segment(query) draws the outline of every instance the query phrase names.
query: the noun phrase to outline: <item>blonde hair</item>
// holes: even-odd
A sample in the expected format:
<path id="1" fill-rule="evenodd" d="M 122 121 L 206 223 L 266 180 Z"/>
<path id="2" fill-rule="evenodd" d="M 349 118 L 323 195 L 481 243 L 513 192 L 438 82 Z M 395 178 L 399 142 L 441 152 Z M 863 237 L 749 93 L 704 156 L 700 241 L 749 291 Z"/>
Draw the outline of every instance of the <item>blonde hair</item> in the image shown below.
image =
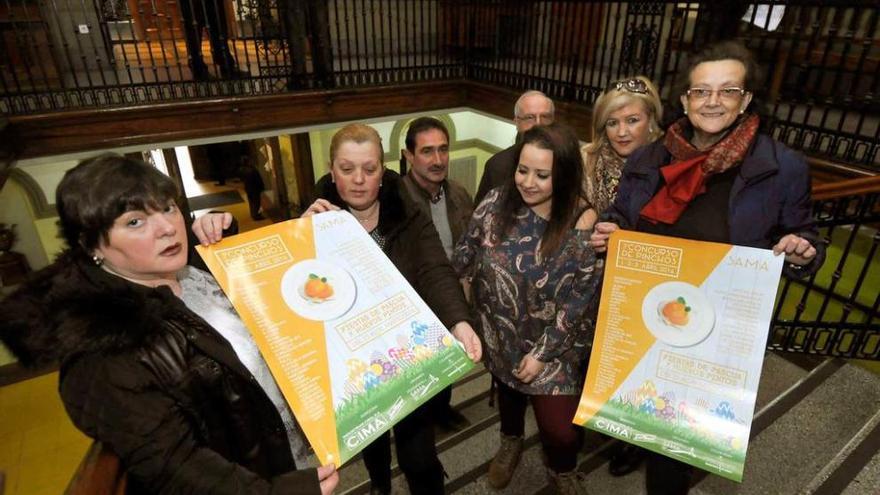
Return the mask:
<path id="1" fill-rule="evenodd" d="M 648 142 L 654 142 L 663 134 L 659 127 L 659 122 L 662 117 L 662 107 L 656 86 L 645 75 L 621 80 L 636 79 L 644 83 L 648 92 L 644 94 L 630 91 L 624 87 L 618 89 L 613 86 L 600 95 L 594 105 L 592 117 L 592 137 L 591 142 L 581 148 L 585 170 L 584 179 L 584 187 L 589 203 L 597 207 L 603 207 L 597 204 L 596 178 L 597 170 L 597 163 L 600 149 L 609 142 L 606 131 L 605 126 L 610 114 L 632 103 L 640 102 L 648 115 L 649 123 L 649 131 Z"/>
<path id="2" fill-rule="evenodd" d="M 381 138 L 375 129 L 367 125 L 354 123 L 347 125 L 336 132 L 332 138 L 330 148 L 330 164 L 332 168 L 339 148 L 344 142 L 353 142 L 359 144 L 367 142 L 373 143 L 377 146 L 379 154 L 377 158 L 380 165 L 384 164 L 384 153 Z"/>
<path id="3" fill-rule="evenodd" d="M 644 94 L 630 91 L 624 88 L 618 89 L 612 87 L 605 91 L 596 101 L 593 108 L 592 123 L 592 136 L 591 143 L 586 150 L 589 154 L 595 153 L 603 143 L 607 142 L 607 136 L 605 130 L 605 124 L 612 113 L 634 102 L 641 102 L 648 115 L 650 133 L 648 142 L 653 142 L 662 135 L 658 122 L 662 119 L 662 106 L 656 86 L 646 76 L 637 76 L 633 78 L 627 78 L 622 80 L 636 79 L 645 83 L 648 92 Z"/>

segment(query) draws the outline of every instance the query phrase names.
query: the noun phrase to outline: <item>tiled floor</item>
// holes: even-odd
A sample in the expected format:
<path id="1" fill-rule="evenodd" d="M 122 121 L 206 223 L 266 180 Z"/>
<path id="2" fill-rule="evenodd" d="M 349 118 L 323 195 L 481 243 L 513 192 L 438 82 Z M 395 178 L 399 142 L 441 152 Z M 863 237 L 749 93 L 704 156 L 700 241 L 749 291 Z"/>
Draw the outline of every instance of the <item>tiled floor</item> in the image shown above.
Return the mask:
<path id="1" fill-rule="evenodd" d="M 57 495 L 63 492 L 91 441 L 76 429 L 68 419 L 57 392 L 58 373 L 53 373 L 0 388 L 0 470 L 4 471 L 6 479 L 4 495 Z"/>
<path id="2" fill-rule="evenodd" d="M 69 420 L 58 395 L 58 376 L 56 372 L 0 388 L 0 469 L 5 475 L 5 490 L 0 490 L 0 495 L 57 495 L 62 494 L 92 441 L 78 431 Z M 249 218 L 247 202 L 216 208 L 231 212 L 239 220 L 241 232 L 269 224 L 269 220 L 255 222 Z M 230 186 L 216 186 L 212 183 L 199 183 L 202 194 L 242 188 L 240 183 L 232 182 Z"/>

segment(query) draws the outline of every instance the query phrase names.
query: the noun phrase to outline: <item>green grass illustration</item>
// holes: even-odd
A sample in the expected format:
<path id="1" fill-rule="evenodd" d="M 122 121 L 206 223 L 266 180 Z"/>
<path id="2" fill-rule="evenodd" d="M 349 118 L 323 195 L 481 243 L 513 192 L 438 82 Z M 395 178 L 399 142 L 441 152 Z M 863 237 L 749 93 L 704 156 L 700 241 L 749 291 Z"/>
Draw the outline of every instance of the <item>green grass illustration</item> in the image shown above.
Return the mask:
<path id="1" fill-rule="evenodd" d="M 373 389 L 367 390 L 352 399 L 347 399 L 338 405 L 335 411 L 340 453 L 343 462 L 353 456 L 370 441 L 389 428 L 391 424 L 364 433 L 365 439 L 352 448 L 347 445 L 344 439 L 349 432 L 353 432 L 365 422 L 380 413 L 386 413 L 399 398 L 403 398 L 403 405 L 395 416 L 397 420 L 407 415 L 419 405 L 419 399 L 423 402 L 467 373 L 473 366 L 465 353 L 457 346 L 439 348 L 436 353 L 429 358 L 402 369 L 398 375 Z M 428 393 L 418 399 L 412 397 L 411 392 L 428 381 L 431 374 L 439 379 L 431 385 Z"/>
<path id="2" fill-rule="evenodd" d="M 638 445 L 649 450 L 670 456 L 703 469 L 736 481 L 741 481 L 746 452 L 744 448 L 735 450 L 723 440 L 711 438 L 700 434 L 689 427 L 684 419 L 677 418 L 671 421 L 664 420 L 652 414 L 641 411 L 636 407 L 616 397 L 607 402 L 597 414 L 585 426 L 603 433 Z M 670 439 L 685 448 L 693 448 L 694 457 L 686 454 L 676 455 L 664 450 L 659 442 L 634 440 L 636 433 L 656 435 L 660 439 Z M 598 426 L 597 421 L 605 419 L 618 423 L 625 424 L 629 432 L 629 437 Z M 626 418 L 625 422 L 620 418 Z"/>

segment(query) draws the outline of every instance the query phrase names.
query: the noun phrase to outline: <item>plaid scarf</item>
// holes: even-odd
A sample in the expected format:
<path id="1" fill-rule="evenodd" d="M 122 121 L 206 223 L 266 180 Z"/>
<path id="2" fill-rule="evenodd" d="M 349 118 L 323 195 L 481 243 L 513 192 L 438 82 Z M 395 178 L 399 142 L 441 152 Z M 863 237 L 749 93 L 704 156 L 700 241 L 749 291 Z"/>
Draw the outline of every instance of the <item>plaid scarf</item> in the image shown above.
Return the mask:
<path id="1" fill-rule="evenodd" d="M 672 163 L 659 168 L 666 184 L 657 193 L 641 210 L 641 217 L 652 223 L 674 224 L 695 197 L 705 192 L 705 183 L 709 176 L 723 172 L 741 163 L 757 134 L 759 119 L 757 115 L 749 115 L 740 121 L 729 134 L 708 150 L 701 151 L 696 149 L 685 136 L 684 131 L 690 124 L 686 117 L 675 123 L 667 130 L 664 140 L 665 147 L 672 154 Z"/>

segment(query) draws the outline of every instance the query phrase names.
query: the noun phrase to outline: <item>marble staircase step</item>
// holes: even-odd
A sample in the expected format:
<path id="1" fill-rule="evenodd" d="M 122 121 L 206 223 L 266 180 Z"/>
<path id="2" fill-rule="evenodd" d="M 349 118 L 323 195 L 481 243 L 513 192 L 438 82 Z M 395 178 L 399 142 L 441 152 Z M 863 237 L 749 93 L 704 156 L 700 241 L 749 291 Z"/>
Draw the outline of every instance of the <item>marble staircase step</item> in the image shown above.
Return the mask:
<path id="1" fill-rule="evenodd" d="M 848 455 L 845 448 L 875 417 L 880 405 L 880 377 L 866 370 L 851 364 L 844 364 L 778 419 L 757 435 L 750 445 L 742 485 L 714 476 L 707 477 L 695 487 L 694 494 L 725 494 L 813 493 L 812 481 L 830 464 L 846 462 L 845 459 L 837 459 L 837 455 Z M 878 493 L 876 488 L 866 493 Z"/>

